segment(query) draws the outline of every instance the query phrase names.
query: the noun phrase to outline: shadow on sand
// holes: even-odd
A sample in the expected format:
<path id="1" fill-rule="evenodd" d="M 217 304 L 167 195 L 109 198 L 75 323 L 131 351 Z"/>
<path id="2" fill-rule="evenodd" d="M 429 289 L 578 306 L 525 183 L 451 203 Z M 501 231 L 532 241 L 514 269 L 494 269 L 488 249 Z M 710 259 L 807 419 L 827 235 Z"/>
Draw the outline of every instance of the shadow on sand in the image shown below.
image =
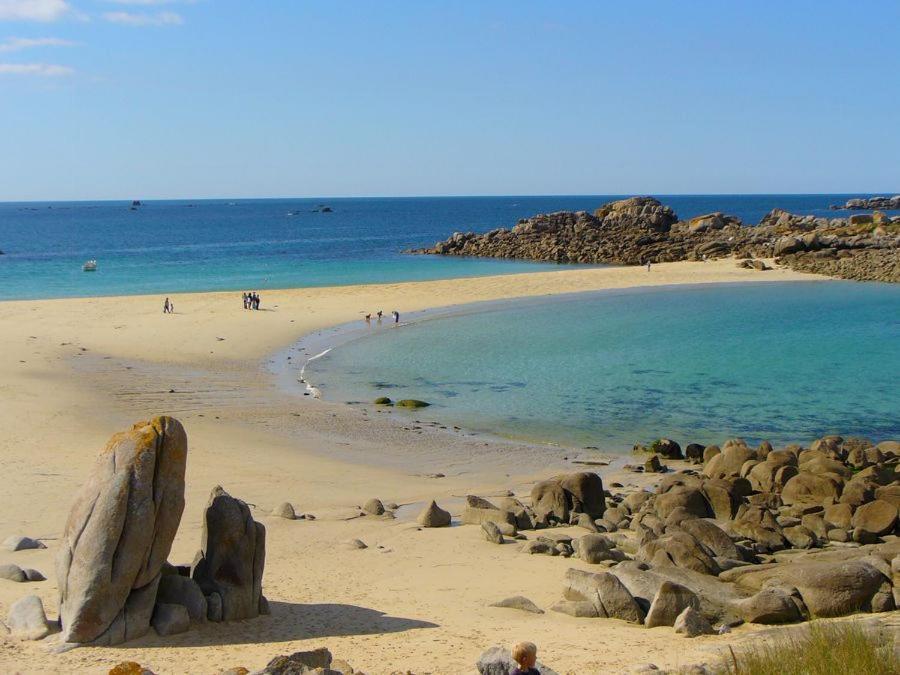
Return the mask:
<path id="1" fill-rule="evenodd" d="M 390 616 L 377 610 L 346 604 L 303 604 L 272 601 L 270 605 L 271 614 L 250 620 L 225 623 L 208 623 L 202 626 L 194 626 L 189 632 L 163 638 L 157 636 L 153 630 L 144 638 L 119 645 L 123 648 L 187 647 L 244 644 L 275 643 L 343 636 L 396 633 L 416 629 L 435 628 L 439 625 L 430 622 Z"/>

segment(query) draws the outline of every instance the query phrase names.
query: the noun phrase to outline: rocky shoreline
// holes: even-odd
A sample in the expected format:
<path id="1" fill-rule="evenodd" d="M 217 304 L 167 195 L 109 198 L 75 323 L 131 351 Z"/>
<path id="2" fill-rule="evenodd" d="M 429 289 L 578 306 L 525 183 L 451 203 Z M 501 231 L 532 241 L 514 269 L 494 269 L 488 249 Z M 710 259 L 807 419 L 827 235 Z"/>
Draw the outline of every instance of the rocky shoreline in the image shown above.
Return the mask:
<path id="1" fill-rule="evenodd" d="M 900 217 L 888 217 L 879 212 L 831 219 L 797 215 L 778 209 L 771 211 L 755 227 L 745 226 L 739 218 L 718 211 L 682 222 L 671 208 L 650 197 L 633 197 L 603 205 L 592 214 L 584 211 L 541 214 L 521 221 L 511 229 L 499 228 L 483 234 L 457 232 L 432 247 L 405 251 L 415 254 L 487 257 L 570 263 L 632 265 L 690 260 L 697 261 L 731 256 L 747 261 L 739 264 L 766 269 L 759 259 L 775 258 L 778 263 L 796 270 L 855 280 L 900 282 Z"/>
<path id="2" fill-rule="evenodd" d="M 604 483 L 600 474 L 584 471 L 553 476 L 535 483 L 528 493 L 491 500 L 470 494 L 459 517 L 430 501 L 416 518 L 419 530 L 469 524 L 482 545 L 516 545 L 520 555 L 579 559 L 579 567 L 561 566 L 561 598 L 546 609 L 581 620 L 616 619 L 646 627 L 668 627 L 687 638 L 724 635 L 740 624 L 785 624 L 853 614 L 893 612 L 900 604 L 900 442 L 826 436 L 807 446 L 791 445 L 776 450 L 768 441 L 754 448 L 737 438 L 718 446 L 686 445 L 665 438 L 633 449 L 642 462 L 625 468 L 627 472 L 660 476 L 649 491 L 647 480 Z M 23 597 L 11 607 L 5 623 L 14 640 L 47 640 L 59 653 L 80 645 L 109 646 L 126 643 L 154 631 L 161 638 L 269 614 L 269 602 L 262 593 L 267 529 L 253 518 L 250 506 L 216 486 L 204 511 L 200 551 L 190 565 L 167 561 L 183 510 L 188 442 L 180 421 L 160 416 L 113 436 L 73 503 L 57 555 L 59 619 L 49 619 L 37 594 Z M 274 675 L 302 672 L 359 673 L 324 648 L 278 656 L 256 673 Z M 495 645 L 484 652 L 475 667 L 484 675 L 508 675 L 513 667 L 508 651 Z M 373 497 L 357 508 L 357 517 L 376 525 L 396 518 L 400 506 Z M 524 595 L 535 589 L 531 584 L 518 595 L 485 599 L 490 607 L 541 615 L 546 611 Z M 20 583 L 46 581 L 41 574 L 6 564 L 4 577 Z M 40 541 L 16 535 L 2 545 L 12 552 L 45 547 Z M 311 515 L 298 516 L 293 504 L 283 502 L 270 513 L 272 518 L 315 520 Z M 108 672 L 117 675 L 151 672 L 137 663 L 125 661 Z M 334 544 L 347 551 L 368 550 L 366 542 L 356 539 Z M 717 666 L 703 664 L 690 672 L 713 673 Z M 250 673 L 244 666 L 223 672 Z"/>
<path id="3" fill-rule="evenodd" d="M 847 200 L 844 205 L 833 205 L 829 207 L 832 210 L 900 210 L 900 195 L 895 195 L 890 197 L 880 196 L 865 198 L 856 198 Z"/>

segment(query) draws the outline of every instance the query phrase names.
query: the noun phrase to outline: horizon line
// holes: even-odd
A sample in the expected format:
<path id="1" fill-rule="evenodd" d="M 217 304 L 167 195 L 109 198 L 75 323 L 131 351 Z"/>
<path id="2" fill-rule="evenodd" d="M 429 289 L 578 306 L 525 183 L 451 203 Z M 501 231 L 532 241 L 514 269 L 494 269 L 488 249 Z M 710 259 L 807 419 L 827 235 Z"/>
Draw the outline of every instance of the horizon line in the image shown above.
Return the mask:
<path id="1" fill-rule="evenodd" d="M 0 204 L 37 204 L 104 202 L 175 202 L 208 201 L 261 201 L 298 200 L 403 199 L 448 199 L 467 198 L 471 199 L 512 198 L 587 197 L 602 197 L 625 198 L 644 196 L 663 198 L 668 197 L 712 197 L 795 196 L 850 196 L 857 195 L 861 197 L 894 196 L 900 192 L 864 192 L 856 191 L 851 192 L 728 192 L 690 193 L 686 192 L 666 193 L 641 192 L 619 193 L 589 193 L 469 194 L 389 195 L 344 195 L 260 196 L 246 197 L 222 196 L 123 198 L 113 197 L 101 198 L 51 199 L 1 199 Z"/>

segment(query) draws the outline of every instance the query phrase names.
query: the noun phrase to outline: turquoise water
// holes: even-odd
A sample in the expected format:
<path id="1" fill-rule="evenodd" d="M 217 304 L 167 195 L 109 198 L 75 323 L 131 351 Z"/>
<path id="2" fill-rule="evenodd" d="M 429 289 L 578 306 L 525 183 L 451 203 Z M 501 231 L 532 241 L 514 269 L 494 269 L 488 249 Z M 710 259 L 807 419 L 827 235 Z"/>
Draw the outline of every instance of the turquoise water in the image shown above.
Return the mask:
<path id="1" fill-rule="evenodd" d="M 151 201 L 131 210 L 131 202 L 0 203 L 0 282 L 0 299 L 11 299 L 221 290 L 254 290 L 276 288 L 407 281 L 545 270 L 559 266 L 518 261 L 403 256 L 401 250 L 432 245 L 456 230 L 486 231 L 500 226 L 511 227 L 521 218 L 556 210 L 591 210 L 619 196 L 569 196 L 302 199 Z M 752 225 L 773 207 L 832 217 L 838 214 L 826 208 L 854 195 L 679 195 L 659 197 L 683 218 L 718 210 L 738 215 Z M 84 274 L 81 264 L 90 259 L 98 260 L 98 272 Z M 320 205 L 327 205 L 333 211 L 323 214 Z"/>
<path id="2" fill-rule="evenodd" d="M 552 300 L 516 301 L 454 316 L 421 321 L 398 329 L 373 327 L 370 336 L 342 345 L 309 365 L 307 374 L 327 399 L 371 401 L 376 396 L 423 399 L 435 405 L 408 415 L 513 437 L 622 451 L 662 435 L 686 442 L 712 443 L 739 435 L 754 443 L 766 438 L 778 443 L 809 440 L 826 433 L 861 435 L 876 439 L 900 437 L 900 286 L 846 282 L 806 282 L 603 293 Z"/>

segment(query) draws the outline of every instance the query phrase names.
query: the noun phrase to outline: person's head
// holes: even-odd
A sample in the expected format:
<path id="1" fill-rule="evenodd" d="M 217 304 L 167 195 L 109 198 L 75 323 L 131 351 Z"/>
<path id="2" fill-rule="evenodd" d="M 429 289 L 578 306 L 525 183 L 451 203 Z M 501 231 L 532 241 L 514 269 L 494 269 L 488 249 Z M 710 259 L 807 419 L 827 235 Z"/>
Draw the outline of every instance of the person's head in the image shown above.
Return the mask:
<path id="1" fill-rule="evenodd" d="M 537 648 L 535 644 L 530 642 L 520 642 L 513 647 L 512 654 L 513 660 L 522 668 L 526 669 L 535 667 L 536 662 L 536 656 Z"/>

